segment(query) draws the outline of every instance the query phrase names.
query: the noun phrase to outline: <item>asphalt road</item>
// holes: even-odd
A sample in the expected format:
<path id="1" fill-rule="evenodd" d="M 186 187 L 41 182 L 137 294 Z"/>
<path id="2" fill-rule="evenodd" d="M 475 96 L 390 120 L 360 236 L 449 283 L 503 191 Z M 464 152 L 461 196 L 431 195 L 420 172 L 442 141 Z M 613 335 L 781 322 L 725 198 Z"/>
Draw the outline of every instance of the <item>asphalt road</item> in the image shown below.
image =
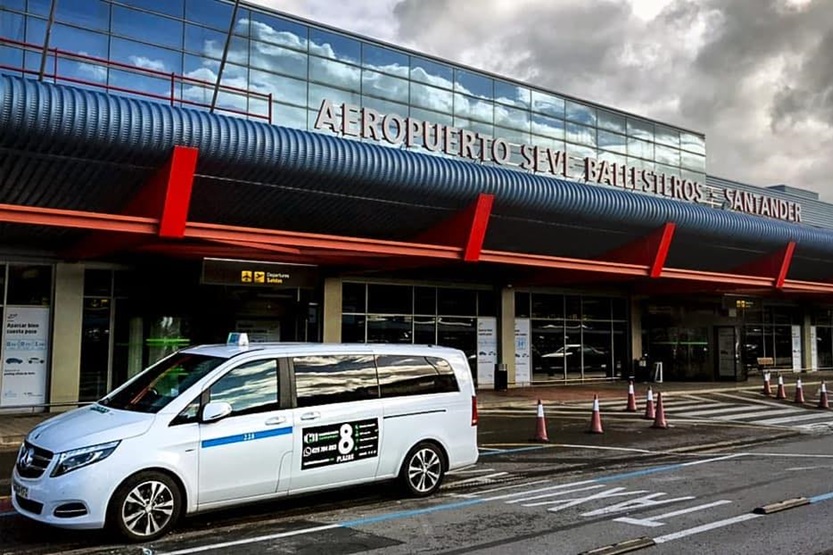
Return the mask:
<path id="1" fill-rule="evenodd" d="M 651 537 L 658 545 L 644 549 L 645 553 L 731 554 L 736 553 L 823 553 L 831 547 L 826 535 L 833 509 L 833 501 L 823 497 L 833 490 L 833 435 L 799 436 L 772 441 L 773 431 L 732 425 L 708 426 L 681 423 L 668 430 L 653 430 L 643 421 L 627 416 L 606 419 L 604 436 L 587 434 L 585 420 L 564 418 L 550 423 L 551 445 L 529 444 L 535 420 L 502 416 L 484 416 L 480 429 L 483 456 L 475 467 L 449 476 L 441 494 L 426 500 L 403 499 L 391 487 L 377 485 L 199 516 L 182 522 L 177 532 L 151 545 L 125 547 L 103 533 L 76 533 L 42 527 L 17 516 L 0 516 L 0 554 L 90 553 L 160 553 L 326 553 L 335 555 L 357 553 L 444 553 L 448 554 L 577 553 L 634 538 Z M 805 505 L 765 516 L 751 512 L 758 507 L 800 495 L 812 502 Z"/>

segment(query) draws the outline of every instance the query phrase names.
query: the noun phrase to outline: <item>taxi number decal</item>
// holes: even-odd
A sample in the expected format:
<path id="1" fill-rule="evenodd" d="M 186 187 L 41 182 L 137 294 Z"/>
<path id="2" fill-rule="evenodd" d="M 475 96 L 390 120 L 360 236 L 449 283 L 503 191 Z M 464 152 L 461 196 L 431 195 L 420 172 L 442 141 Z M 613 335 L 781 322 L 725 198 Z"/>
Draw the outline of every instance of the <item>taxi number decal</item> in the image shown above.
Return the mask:
<path id="1" fill-rule="evenodd" d="M 302 449 L 301 468 L 305 469 L 344 463 L 367 458 L 376 457 L 378 453 L 378 419 L 372 419 L 362 420 L 302 429 Z"/>
<path id="2" fill-rule="evenodd" d="M 236 435 L 204 440 L 200 443 L 202 448 L 206 448 L 250 441 L 284 435 L 292 433 L 292 427 L 279 428 L 255 432 L 250 432 Z"/>

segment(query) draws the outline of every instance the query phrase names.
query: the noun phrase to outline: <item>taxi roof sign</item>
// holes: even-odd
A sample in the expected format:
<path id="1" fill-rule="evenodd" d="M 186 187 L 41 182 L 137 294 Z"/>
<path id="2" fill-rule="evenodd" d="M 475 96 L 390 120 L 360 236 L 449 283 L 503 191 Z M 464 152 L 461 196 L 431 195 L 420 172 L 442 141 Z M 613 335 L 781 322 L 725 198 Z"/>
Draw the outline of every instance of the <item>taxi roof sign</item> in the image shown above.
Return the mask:
<path id="1" fill-rule="evenodd" d="M 226 344 L 228 345 L 247 346 L 249 345 L 248 333 L 230 332 L 228 336 Z"/>

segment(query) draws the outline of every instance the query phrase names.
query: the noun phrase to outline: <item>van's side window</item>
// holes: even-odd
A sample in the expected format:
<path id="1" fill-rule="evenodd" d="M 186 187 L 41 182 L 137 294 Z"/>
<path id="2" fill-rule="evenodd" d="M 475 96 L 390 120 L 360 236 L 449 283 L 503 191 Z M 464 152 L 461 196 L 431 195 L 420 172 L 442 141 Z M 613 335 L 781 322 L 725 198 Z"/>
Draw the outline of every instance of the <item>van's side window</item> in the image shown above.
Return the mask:
<path id="1" fill-rule="evenodd" d="M 296 383 L 297 407 L 304 407 L 326 404 L 347 402 L 378 398 L 379 394 L 375 365 L 372 356 L 358 355 L 323 355 L 315 356 L 294 357 L 293 361 Z"/>
<path id="2" fill-rule="evenodd" d="M 396 355 L 384 355 L 378 357 L 377 364 L 382 398 L 449 392 L 458 392 L 458 386 L 453 369 L 446 360 L 435 357 L 403 356 Z"/>
<path id="3" fill-rule="evenodd" d="M 210 401 L 215 402 L 226 402 L 231 404 L 233 411 L 231 416 L 236 416 L 270 411 L 279 409 L 277 361 L 273 359 L 268 359 L 246 363 L 233 369 L 226 374 L 210 388 Z"/>

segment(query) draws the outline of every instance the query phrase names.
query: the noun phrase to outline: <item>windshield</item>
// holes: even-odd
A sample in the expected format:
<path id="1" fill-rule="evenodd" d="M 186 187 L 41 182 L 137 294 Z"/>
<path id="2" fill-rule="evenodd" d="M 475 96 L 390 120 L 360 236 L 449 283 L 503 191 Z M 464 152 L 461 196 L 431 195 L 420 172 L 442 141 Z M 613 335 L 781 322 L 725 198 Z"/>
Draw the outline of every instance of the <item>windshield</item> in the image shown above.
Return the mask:
<path id="1" fill-rule="evenodd" d="M 140 374 L 131 382 L 101 400 L 100 404 L 116 409 L 150 413 L 156 413 L 172 401 L 191 386 L 228 359 L 223 358 L 189 353 L 176 353 L 150 367 Z"/>

